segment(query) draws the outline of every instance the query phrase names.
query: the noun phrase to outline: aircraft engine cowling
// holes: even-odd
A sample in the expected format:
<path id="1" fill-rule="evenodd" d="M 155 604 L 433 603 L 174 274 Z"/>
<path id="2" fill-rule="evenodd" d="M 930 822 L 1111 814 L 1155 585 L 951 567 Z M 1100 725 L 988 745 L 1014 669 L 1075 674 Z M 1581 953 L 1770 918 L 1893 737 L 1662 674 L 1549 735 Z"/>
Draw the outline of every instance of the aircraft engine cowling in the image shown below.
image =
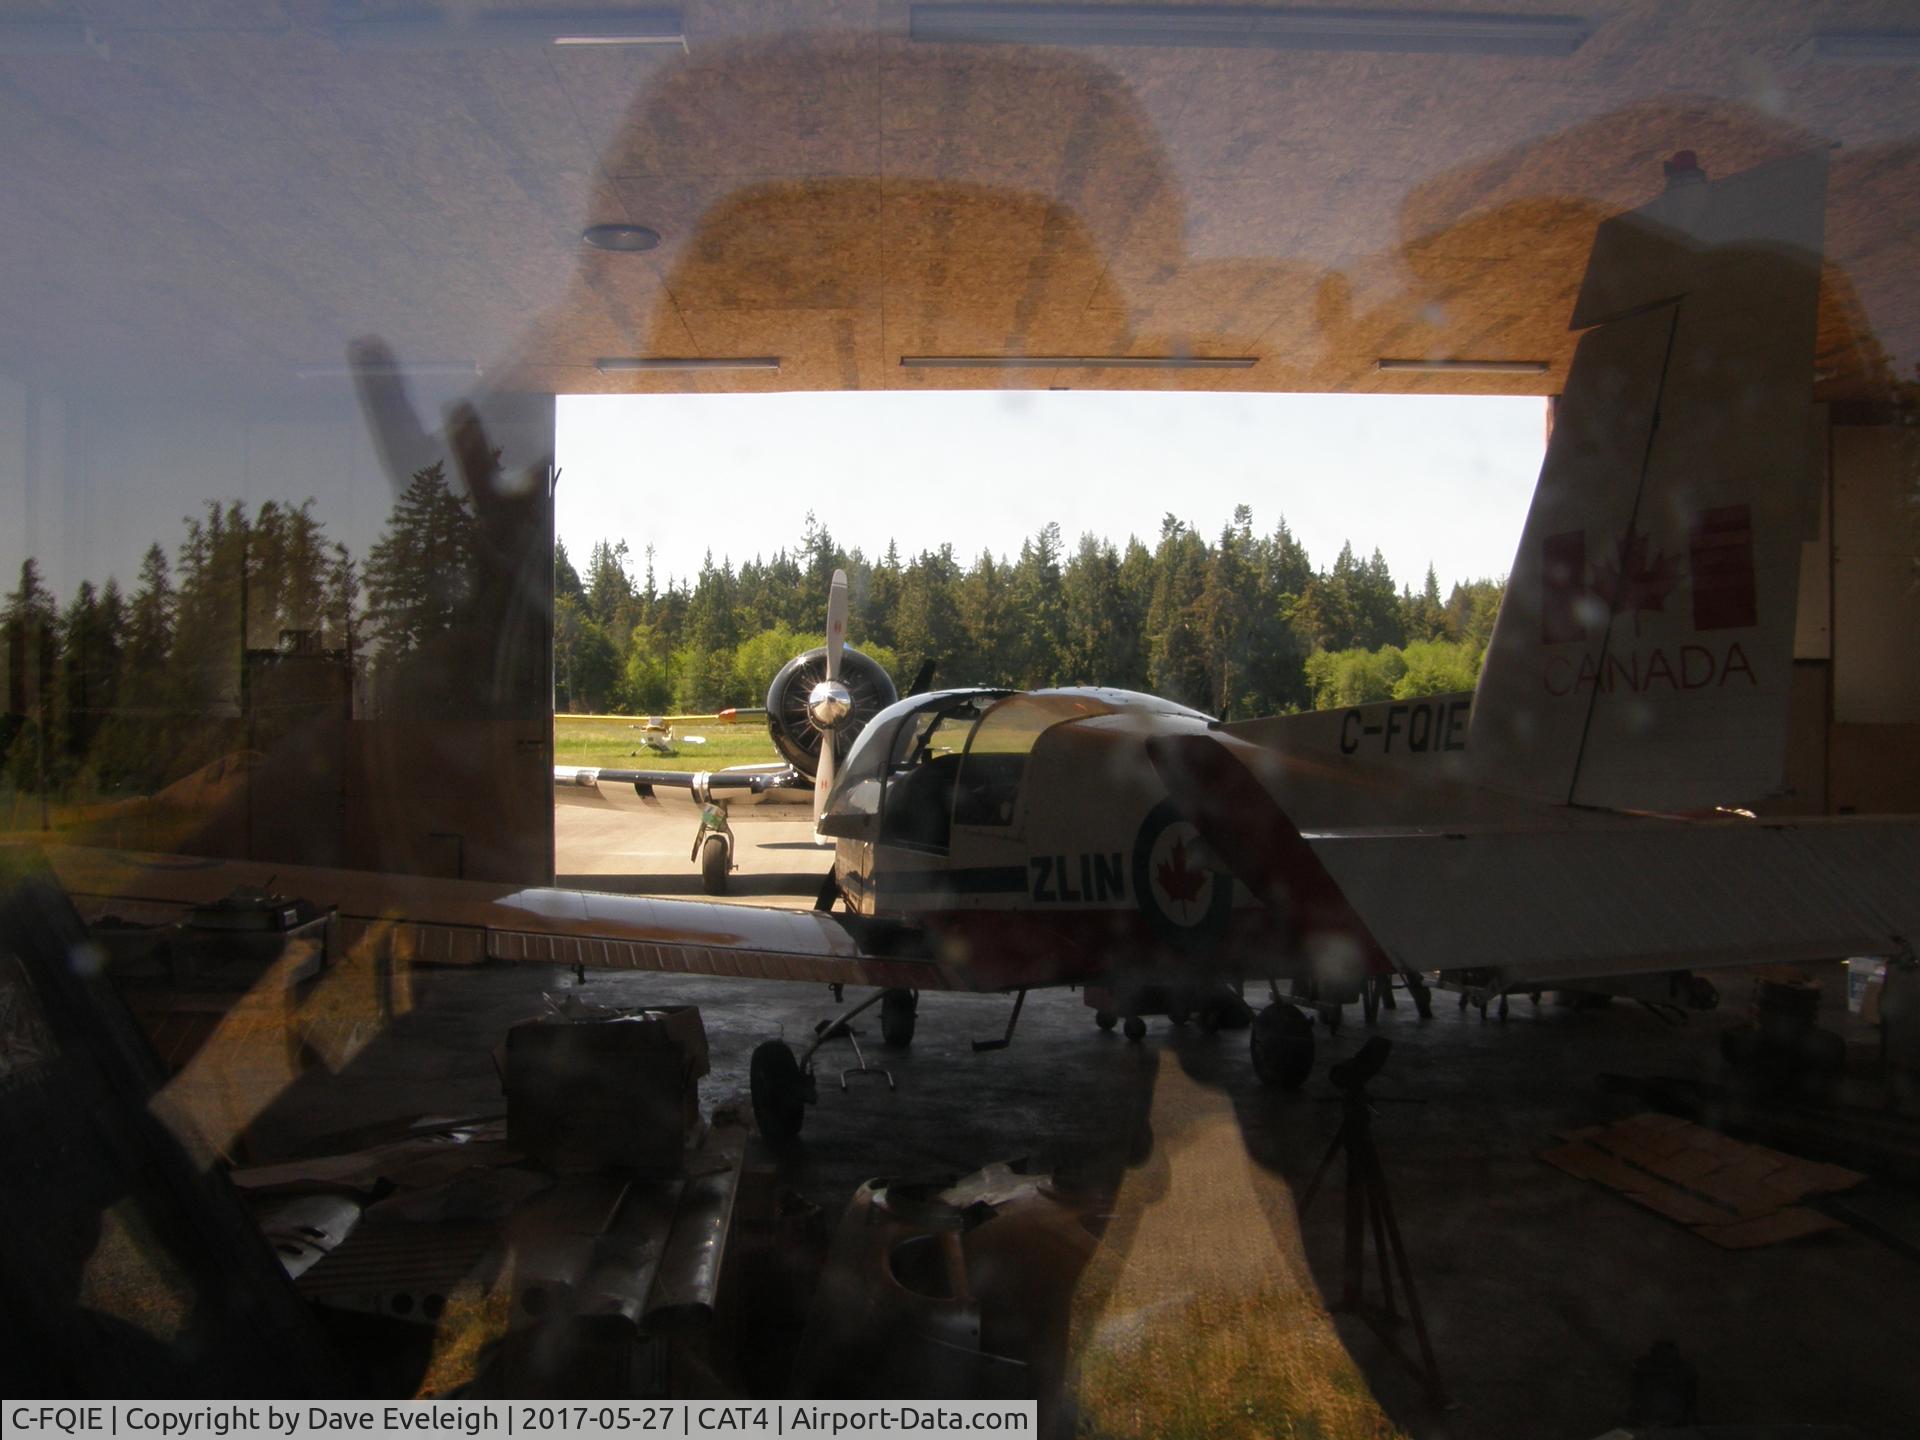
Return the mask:
<path id="1" fill-rule="evenodd" d="M 809 778 L 816 773 L 828 722 L 839 760 L 844 760 L 855 739 L 873 717 L 899 698 L 893 680 L 879 663 L 850 646 L 842 649 L 839 685 L 845 692 L 844 698 L 826 689 L 826 648 L 813 649 L 789 661 L 776 676 L 767 692 L 766 706 L 770 736 L 781 756 Z"/>

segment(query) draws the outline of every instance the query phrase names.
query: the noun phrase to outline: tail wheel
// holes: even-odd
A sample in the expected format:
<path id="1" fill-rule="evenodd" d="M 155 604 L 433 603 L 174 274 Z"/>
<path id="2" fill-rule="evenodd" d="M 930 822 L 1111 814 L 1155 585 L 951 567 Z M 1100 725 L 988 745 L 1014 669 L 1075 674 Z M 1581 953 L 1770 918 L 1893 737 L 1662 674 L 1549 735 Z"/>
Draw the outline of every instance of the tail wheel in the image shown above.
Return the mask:
<path id="1" fill-rule="evenodd" d="M 1254 1019 L 1250 1029 L 1250 1052 L 1256 1076 L 1267 1086 L 1290 1090 L 1299 1088 L 1311 1072 L 1316 1057 L 1313 1022 L 1293 1004 L 1278 1002 L 1265 1007 Z"/>
<path id="2" fill-rule="evenodd" d="M 711 895 L 723 895 L 727 892 L 730 866 L 729 844 L 721 834 L 710 834 L 704 840 L 701 850 L 701 872 L 704 891 Z"/>
<path id="3" fill-rule="evenodd" d="M 911 1045 L 915 1032 L 917 1017 L 917 998 L 913 990 L 902 988 L 887 990 L 881 1001 L 881 1029 L 883 1042 L 888 1048 L 903 1049 Z"/>
<path id="4" fill-rule="evenodd" d="M 750 1062 L 750 1090 L 752 1107 L 757 1127 L 764 1138 L 775 1143 L 789 1141 L 799 1135 L 804 1118 L 807 1082 L 791 1049 L 781 1041 L 769 1040 L 756 1047 Z"/>

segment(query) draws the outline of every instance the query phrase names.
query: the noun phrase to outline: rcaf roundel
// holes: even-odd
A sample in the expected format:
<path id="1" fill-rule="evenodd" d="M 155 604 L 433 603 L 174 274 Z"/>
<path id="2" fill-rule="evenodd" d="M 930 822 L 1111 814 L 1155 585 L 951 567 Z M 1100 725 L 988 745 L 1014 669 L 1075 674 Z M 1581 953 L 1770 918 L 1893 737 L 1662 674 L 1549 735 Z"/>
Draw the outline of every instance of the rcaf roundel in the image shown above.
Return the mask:
<path id="1" fill-rule="evenodd" d="M 1189 820 L 1170 802 L 1163 802 L 1148 815 L 1137 836 L 1133 854 L 1134 895 L 1157 933 L 1178 945 L 1211 943 L 1223 932 L 1233 905 L 1233 881 Z"/>

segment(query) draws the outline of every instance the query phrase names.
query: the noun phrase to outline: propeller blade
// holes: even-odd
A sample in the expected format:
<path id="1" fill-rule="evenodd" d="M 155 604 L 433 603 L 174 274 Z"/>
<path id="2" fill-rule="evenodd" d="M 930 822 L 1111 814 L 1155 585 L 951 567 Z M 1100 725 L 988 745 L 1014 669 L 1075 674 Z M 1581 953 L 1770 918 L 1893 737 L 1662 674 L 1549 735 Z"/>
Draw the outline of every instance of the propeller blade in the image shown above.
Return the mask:
<path id="1" fill-rule="evenodd" d="M 1149 760 L 1168 791 L 1170 801 L 1195 828 L 1215 856 L 1268 907 L 1291 915 L 1295 938 L 1308 941 L 1337 936 L 1359 947 L 1369 972 L 1390 972 L 1394 965 L 1305 838 L 1245 762 L 1217 738 L 1205 735 L 1170 735 L 1147 740 Z"/>
<path id="2" fill-rule="evenodd" d="M 908 697 L 917 696 L 931 689 L 938 662 L 930 657 L 923 661 L 906 693 Z"/>
<path id="3" fill-rule="evenodd" d="M 814 780 L 813 813 L 816 829 L 824 812 L 827 798 L 834 781 L 836 766 L 836 747 L 832 733 L 823 734 L 819 761 Z"/>
<path id="4" fill-rule="evenodd" d="M 848 611 L 847 579 L 844 570 L 836 569 L 832 578 L 829 597 L 826 643 L 826 680 L 838 681 L 840 677 L 840 663 L 845 640 Z"/>

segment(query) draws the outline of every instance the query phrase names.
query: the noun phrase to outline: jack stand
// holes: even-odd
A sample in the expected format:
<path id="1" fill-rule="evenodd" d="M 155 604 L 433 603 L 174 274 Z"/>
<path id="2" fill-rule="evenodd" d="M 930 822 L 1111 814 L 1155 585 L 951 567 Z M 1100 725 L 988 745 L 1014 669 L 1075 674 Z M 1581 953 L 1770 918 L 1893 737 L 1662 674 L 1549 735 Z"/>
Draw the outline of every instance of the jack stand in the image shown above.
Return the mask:
<path id="1" fill-rule="evenodd" d="M 971 1042 L 973 1051 L 978 1054 L 1008 1048 L 1023 1007 L 1027 989 L 1023 987 L 1016 992 L 1016 999 L 1004 1034 L 1000 1039 L 982 1041 L 977 1039 Z"/>
<path id="2" fill-rule="evenodd" d="M 1383 1067 L 1392 1043 L 1376 1035 L 1350 1060 L 1331 1068 L 1329 1076 L 1342 1092 L 1343 1122 L 1301 1197 L 1298 1209 L 1303 1218 L 1337 1154 L 1345 1151 L 1345 1225 L 1342 1297 L 1333 1308 L 1359 1314 L 1394 1356 L 1425 1383 L 1429 1404 L 1444 1410 L 1449 1402 L 1439 1373 L 1371 1129 L 1372 1103 L 1365 1086 Z M 1401 1322 L 1394 1300 L 1393 1272 L 1399 1276 L 1420 1354 L 1417 1364 L 1388 1330 Z M 1369 1305 L 1363 1294 L 1367 1229 L 1371 1229 L 1383 1300 L 1379 1308 Z"/>
<path id="3" fill-rule="evenodd" d="M 836 1019 L 820 1021 L 815 1027 L 816 1039 L 800 1057 L 798 1062 L 803 1074 L 811 1078 L 813 1057 L 823 1044 L 830 1039 L 846 1038 L 853 1047 L 857 1065 L 842 1070 L 840 1080 L 842 1091 L 847 1090 L 848 1077 L 855 1074 L 880 1076 L 886 1080 L 890 1091 L 897 1091 L 897 1085 L 889 1070 L 871 1065 L 866 1061 L 855 1031 L 850 1023 L 853 1018 L 882 999 L 887 992 L 880 989 Z M 842 988 L 837 984 L 832 987 L 838 992 Z"/>

